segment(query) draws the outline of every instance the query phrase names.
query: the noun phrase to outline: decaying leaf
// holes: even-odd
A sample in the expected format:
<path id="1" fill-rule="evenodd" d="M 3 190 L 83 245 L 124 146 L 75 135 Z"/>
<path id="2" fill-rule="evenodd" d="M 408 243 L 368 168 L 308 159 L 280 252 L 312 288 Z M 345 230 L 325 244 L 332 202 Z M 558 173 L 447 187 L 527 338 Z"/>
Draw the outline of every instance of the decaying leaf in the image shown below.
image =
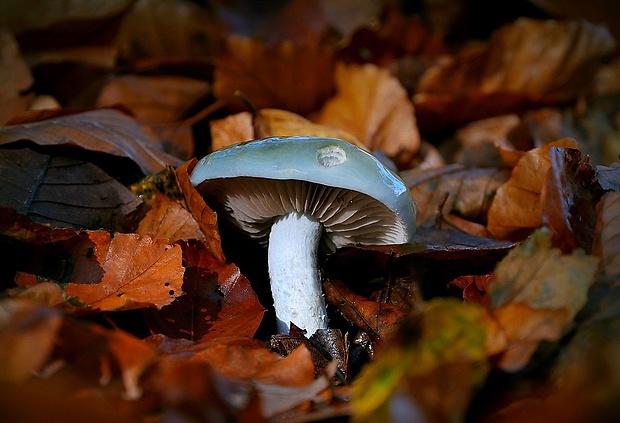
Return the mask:
<path id="1" fill-rule="evenodd" d="M 401 166 L 407 167 L 410 161 L 420 148 L 421 141 L 416 122 L 413 106 L 409 100 L 406 91 L 387 69 L 383 69 L 371 64 L 359 65 L 346 65 L 338 62 L 334 75 L 337 94 L 326 102 L 315 119 L 317 123 L 338 128 L 351 134 L 367 146 L 371 151 L 380 150 Z"/>
<path id="2" fill-rule="evenodd" d="M 547 173 L 551 166 L 551 161 L 549 155 L 549 150 L 554 147 L 579 149 L 578 143 L 570 138 L 565 138 L 529 151 L 519 160 L 509 180 L 498 189 L 488 213 L 488 229 L 493 236 L 500 239 L 523 239 L 536 228 L 540 227 L 542 223 L 542 213 L 541 194 Z"/>
<path id="3" fill-rule="evenodd" d="M 458 56 L 443 57 L 424 73 L 413 97 L 421 128 L 429 130 L 496 115 L 510 113 L 533 104 L 543 105 L 575 99 L 590 86 L 592 79 L 606 57 L 612 52 L 615 42 L 605 27 L 580 20 L 560 21 L 520 18 L 502 27 L 494 33 L 488 44 L 461 51 Z"/>
<path id="4" fill-rule="evenodd" d="M 95 310 L 112 310 L 153 305 L 160 308 L 168 304 L 183 293 L 181 288 L 184 270 L 181 264 L 181 247 L 168 244 L 165 240 L 159 240 L 132 234 L 117 233 L 113 238 L 108 231 L 94 231 L 88 233 L 88 240 L 94 244 L 88 248 L 81 260 L 95 260 L 104 272 L 100 280 L 95 281 L 81 279 L 84 275 L 76 273 L 70 283 L 65 286 L 65 292 Z"/>
<path id="5" fill-rule="evenodd" d="M 114 106 L 120 104 L 131 110 L 138 120 L 145 122 L 155 122 L 160 123 L 177 121 L 183 119 L 189 110 L 203 97 L 209 93 L 210 87 L 207 82 L 185 77 L 175 76 L 156 76 L 122 75 L 109 81 L 101 90 L 96 103 L 97 107 Z"/>
<path id="6" fill-rule="evenodd" d="M 234 336 L 253 337 L 261 322 L 264 311 L 248 281 L 234 264 L 221 262 L 213 254 L 203 243 L 193 240 L 179 243 L 183 251 L 183 263 L 185 270 L 182 289 L 184 294 L 171 304 L 157 311 L 149 311 L 148 325 L 154 331 L 175 338 L 180 338 L 203 342 Z"/>
<path id="7" fill-rule="evenodd" d="M 33 373 L 39 371 L 49 358 L 62 322 L 62 317 L 59 310 L 38 305 L 34 302 L 22 299 L 5 299 L 0 302 L 0 382 L 22 382 L 33 375 Z"/>
<path id="8" fill-rule="evenodd" d="M 221 148 L 241 142 L 249 141 L 255 139 L 255 135 L 253 125 L 253 118 L 251 112 L 242 112 L 233 114 L 221 119 L 212 120 L 210 123 L 211 139 L 211 150 L 217 150 Z"/>
<path id="9" fill-rule="evenodd" d="M 23 94 L 33 83 L 32 75 L 27 64 L 21 56 L 18 44 L 12 34 L 4 26 L 0 31 L 0 80 L 3 81 L 0 85 L 0 125 L 4 124 L 11 116 L 20 112 L 27 110 L 33 98 L 33 94 Z"/>
<path id="10" fill-rule="evenodd" d="M 509 253 L 496 267 L 495 278 L 488 288 L 491 312 L 508 337 L 508 348 L 502 356 L 500 367 L 510 371 L 518 370 L 528 363 L 531 356 L 542 340 L 557 341 L 570 324 L 577 313 L 586 303 L 588 291 L 594 280 L 598 264 L 598 258 L 586 255 L 581 251 L 576 251 L 570 255 L 563 255 L 559 249 L 552 247 L 550 232 L 540 228 L 529 239 Z"/>
<path id="11" fill-rule="evenodd" d="M 195 166 L 198 161 L 195 157 L 177 168 L 176 172 L 177 180 L 183 194 L 185 201 L 189 210 L 194 217 L 207 240 L 207 244 L 214 255 L 219 260 L 224 263 L 225 259 L 222 247 L 217 222 L 217 216 L 215 212 L 209 208 L 201 195 L 196 190 L 190 181 L 189 174 Z"/>
<path id="12" fill-rule="evenodd" d="M 327 303 L 336 306 L 341 313 L 349 320 L 361 329 L 369 334 L 373 341 L 379 343 L 385 340 L 391 332 L 395 330 L 406 315 L 407 311 L 399 307 L 389 304 L 372 301 L 360 295 L 353 293 L 346 285 L 339 281 L 332 280 L 324 282 L 323 289 Z"/>
<path id="13" fill-rule="evenodd" d="M 100 109 L 50 118 L 45 120 L 26 122 L 0 127 L 0 146 L 23 140 L 29 140 L 44 146 L 52 145 L 77 147 L 94 152 L 129 158 L 135 162 L 145 174 L 157 173 L 167 165 L 180 165 L 180 160 L 161 151 L 161 147 L 143 131 L 137 122 L 128 116 L 116 110 L 110 109 Z"/>
<path id="14" fill-rule="evenodd" d="M 316 43 L 304 45 L 296 45 L 288 41 L 265 45 L 252 39 L 236 36 L 227 38 L 225 55 L 218 58 L 214 78 L 214 92 L 217 97 L 231 96 L 236 92 L 240 92 L 259 108 L 277 108 L 291 111 L 302 115 L 318 109 L 319 105 L 330 95 L 333 85 L 331 78 L 325 78 L 332 73 L 334 51 L 333 48 Z M 294 96 L 289 95 L 294 92 Z"/>
<path id="15" fill-rule="evenodd" d="M 582 160 L 580 150 L 574 149 L 553 147 L 549 151 L 551 166 L 547 173 L 541 194 L 543 220 L 553 234 L 553 245 L 560 248 L 564 253 L 568 253 L 579 247 L 588 253 L 591 251 L 595 224 L 597 218 L 595 208 L 600 196 L 594 186 L 595 182 L 595 170 L 587 160 Z"/>
<path id="16" fill-rule="evenodd" d="M 171 243 L 180 240 L 184 240 L 195 239 L 205 241 L 206 239 L 198 224 L 191 214 L 179 203 L 170 199 L 163 194 L 156 194 L 154 198 L 150 203 L 151 207 L 140 222 L 136 230 L 137 235 L 149 236 L 154 239 L 159 238 L 168 239 Z"/>
<path id="17" fill-rule="evenodd" d="M 134 214 L 142 204 L 141 200 L 118 182 L 96 166 L 90 163 L 73 159 L 39 154 L 29 149 L 1 149 L 0 154 L 0 204 L 7 207 L 12 207 L 18 212 L 39 223 L 46 223 L 59 227 L 71 227 L 77 229 L 93 229 L 106 228 L 114 231 L 124 229 L 128 224 L 130 215 Z"/>
<path id="18" fill-rule="evenodd" d="M 486 168 L 469 168 L 459 165 L 451 165 L 431 170 L 418 170 L 414 169 L 401 172 L 400 175 L 407 185 L 416 202 L 417 210 L 416 220 L 418 225 L 432 223 L 440 212 L 452 213 L 476 223 L 485 223 L 487 214 L 493 198 L 497 189 L 509 179 L 509 170 Z"/>
<path id="19" fill-rule="evenodd" d="M 354 383 L 351 402 L 353 409 L 353 421 L 389 421 L 399 405 L 399 399 L 407 398 L 421 408 L 425 421 L 446 421 L 452 418 L 459 420 L 463 418 L 470 399 L 485 377 L 487 370 L 485 345 L 486 335 L 482 309 L 478 306 L 447 298 L 436 298 L 426 303 L 421 312 L 410 315 L 395 333 L 390 343 L 380 350 L 376 359 L 365 367 Z"/>
<path id="20" fill-rule="evenodd" d="M 607 283 L 614 285 L 620 285 L 620 192 L 607 192 L 602 198 L 599 206 L 599 210 L 593 249 L 593 254 L 596 254 L 601 260 L 601 278 Z"/>

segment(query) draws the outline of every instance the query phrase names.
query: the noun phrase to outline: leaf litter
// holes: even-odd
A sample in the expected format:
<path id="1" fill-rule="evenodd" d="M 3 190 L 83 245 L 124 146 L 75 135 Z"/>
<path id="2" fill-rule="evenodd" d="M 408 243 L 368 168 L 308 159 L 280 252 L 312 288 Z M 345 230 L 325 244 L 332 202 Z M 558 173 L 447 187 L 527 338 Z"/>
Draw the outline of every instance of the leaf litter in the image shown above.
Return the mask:
<path id="1" fill-rule="evenodd" d="M 17 24 L 33 12 L 17 7 L 2 20 L 0 83 L 0 252 L 3 258 L 0 273 L 0 405 L 9 421 L 73 420 L 116 421 L 524 421 L 608 421 L 618 418 L 618 200 L 618 79 L 616 28 L 574 19 L 515 15 L 510 23 L 495 25 L 487 37 L 471 43 L 447 8 L 438 15 L 411 13 L 389 2 L 366 2 L 355 6 L 296 0 L 255 8 L 212 2 L 207 6 L 176 0 L 167 2 L 122 2 L 108 10 L 48 9 L 35 26 Z M 332 328 L 309 338 L 294 327 L 288 336 L 275 335 L 263 250 L 227 228 L 188 181 L 197 158 L 224 145 L 275 135 L 332 135 L 362 147 L 399 172 L 418 204 L 418 232 L 410 245 L 342 249 L 321 261 Z M 102 24 L 87 35 L 83 30 L 95 22 Z M 597 2 L 588 13 L 606 8 Z"/>

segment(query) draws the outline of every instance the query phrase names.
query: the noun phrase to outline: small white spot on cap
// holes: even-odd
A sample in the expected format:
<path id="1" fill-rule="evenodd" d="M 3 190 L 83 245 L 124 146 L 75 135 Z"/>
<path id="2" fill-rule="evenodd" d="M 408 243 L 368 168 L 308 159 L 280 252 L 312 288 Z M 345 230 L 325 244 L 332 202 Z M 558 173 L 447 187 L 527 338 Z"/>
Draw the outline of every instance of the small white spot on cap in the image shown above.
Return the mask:
<path id="1" fill-rule="evenodd" d="M 330 167 L 339 165 L 345 162 L 347 159 L 345 150 L 340 147 L 336 145 L 329 145 L 331 146 L 326 146 L 319 149 L 316 154 L 316 158 L 319 164 L 324 167 Z"/>

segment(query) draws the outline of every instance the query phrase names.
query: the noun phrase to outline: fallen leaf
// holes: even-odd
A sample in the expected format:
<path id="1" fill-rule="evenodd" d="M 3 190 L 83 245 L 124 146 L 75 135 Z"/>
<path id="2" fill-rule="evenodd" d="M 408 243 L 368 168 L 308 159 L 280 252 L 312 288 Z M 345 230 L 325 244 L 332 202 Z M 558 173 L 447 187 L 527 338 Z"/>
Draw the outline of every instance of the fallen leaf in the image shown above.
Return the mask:
<path id="1" fill-rule="evenodd" d="M 416 202 L 417 210 L 416 222 L 418 226 L 435 222 L 440 212 L 452 213 L 476 223 L 484 223 L 493 198 L 498 188 L 509 179 L 509 171 L 500 169 L 486 168 L 467 168 L 461 165 L 450 165 L 439 168 L 423 170 L 412 169 L 401 172 L 400 176 L 406 184 Z"/>
<path id="2" fill-rule="evenodd" d="M 258 108 L 277 108 L 287 110 L 304 115 L 317 109 L 330 94 L 334 84 L 331 79 L 324 76 L 332 74 L 334 52 L 332 48 L 316 43 L 304 45 L 296 45 L 289 41 L 281 41 L 268 46 L 249 38 L 232 36 L 227 39 L 225 53 L 216 59 L 213 90 L 217 98 L 232 96 L 236 92 L 240 92 Z M 292 91 L 295 95 L 291 96 Z"/>
<path id="3" fill-rule="evenodd" d="M 195 158 L 179 166 L 176 171 L 177 180 L 182 192 L 189 210 L 194 217 L 206 238 L 210 250 L 219 261 L 224 262 L 225 258 L 222 248 L 217 222 L 217 216 L 215 212 L 208 207 L 202 196 L 196 190 L 190 181 L 189 174 L 195 166 L 198 160 Z"/>
<path id="4" fill-rule="evenodd" d="M 381 150 L 399 165 L 406 168 L 409 162 L 420 148 L 421 141 L 416 122 L 413 106 L 409 100 L 406 91 L 387 69 L 383 69 L 371 64 L 359 65 L 338 63 L 335 70 L 336 96 L 327 100 L 314 120 L 320 124 L 338 128 L 351 134 L 365 144 L 370 151 Z"/>
<path id="5" fill-rule="evenodd" d="M 481 304 L 485 293 L 488 289 L 488 287 L 494 278 L 494 274 L 487 274 L 485 275 L 472 275 L 460 276 L 449 283 L 449 287 L 453 286 L 459 288 L 463 291 L 463 300 L 466 302 L 477 303 Z"/>
<path id="6" fill-rule="evenodd" d="M 137 119 L 144 122 L 172 122 L 181 120 L 198 101 L 209 93 L 210 87 L 207 82 L 179 76 L 156 76 L 122 75 L 110 80 L 102 89 L 99 94 L 96 105 L 100 107 L 112 106 L 120 104 L 131 110 Z"/>
<path id="7" fill-rule="evenodd" d="M 3 27 L 0 31 L 0 65 L 0 78 L 3 82 L 0 86 L 0 125 L 5 123 L 11 116 L 20 112 L 27 110 L 33 98 L 33 94 L 24 94 L 27 89 L 33 84 L 33 77 L 27 64 L 21 56 L 18 44 L 10 31 Z"/>
<path id="8" fill-rule="evenodd" d="M 410 315 L 378 353 L 377 357 L 364 368 L 353 384 L 351 403 L 353 410 L 353 421 L 390 421 L 389 417 L 399 398 L 408 399 L 423 409 L 423 415 L 436 417 L 438 421 L 447 421 L 449 417 L 463 419 L 469 403 L 475 391 L 485 379 L 487 371 L 485 343 L 486 333 L 481 307 L 463 303 L 452 298 L 434 298 L 424 305 L 421 312 Z"/>
<path id="9" fill-rule="evenodd" d="M 203 243 L 192 240 L 180 243 L 183 253 L 183 264 L 185 270 L 182 288 L 184 294 L 171 304 L 157 311 L 148 311 L 149 318 L 147 323 L 154 332 L 172 337 L 204 342 L 232 336 L 253 337 L 262 320 L 264 311 L 247 279 L 241 273 L 237 266 L 219 261 Z"/>
<path id="10" fill-rule="evenodd" d="M 375 343 L 380 343 L 386 339 L 390 333 L 395 330 L 407 314 L 407 311 L 399 307 L 389 304 L 372 301 L 360 295 L 353 293 L 344 283 L 334 280 L 324 281 L 323 290 L 327 303 L 335 307 L 350 321 L 364 331 L 368 333 Z"/>
<path id="11" fill-rule="evenodd" d="M 49 358 L 53 350 L 55 341 L 62 323 L 62 315 L 58 310 L 38 305 L 33 302 L 22 299 L 3 299 L 0 303 L 0 382 L 23 382 L 35 372 L 39 371 Z"/>
<path id="12" fill-rule="evenodd" d="M 210 121 L 211 143 L 211 150 L 214 151 L 227 146 L 255 139 L 253 124 L 253 118 L 251 112 L 242 112 L 233 114 L 221 119 L 217 119 Z"/>
<path id="13" fill-rule="evenodd" d="M 317 124 L 299 115 L 285 110 L 277 109 L 261 109 L 256 112 L 253 122 L 255 130 L 255 138 L 265 138 L 275 136 L 310 136 L 336 138 L 344 140 L 364 150 L 368 150 L 365 144 L 361 142 L 354 136 L 338 128 Z"/>
<path id="14" fill-rule="evenodd" d="M 113 178 L 96 166 L 90 163 L 67 158 L 39 154 L 29 149 L 0 149 L 0 205 L 14 208 L 18 213 L 27 216 L 35 222 L 46 223 L 59 227 L 71 227 L 77 229 L 92 229 L 107 228 L 114 231 L 120 231 L 128 226 L 132 216 L 138 213 L 143 202 Z"/>
<path id="15" fill-rule="evenodd" d="M 65 292 L 69 295 L 75 297 L 82 303 L 96 310 L 115 310 L 153 305 L 159 308 L 170 303 L 182 294 L 181 288 L 184 269 L 181 264 L 181 247 L 168 244 L 165 240 L 152 239 L 134 234 L 115 234 L 113 238 L 109 232 L 103 231 L 88 232 L 88 238 L 94 245 L 82 260 L 91 258 L 97 261 L 103 272 L 100 281 L 81 281 L 82 274 L 76 273 L 70 283 L 65 286 Z"/>
<path id="16" fill-rule="evenodd" d="M 538 20 L 521 17 L 497 30 L 487 44 L 463 50 L 456 56 L 443 56 L 423 74 L 413 98 L 420 128 L 428 131 L 487 117 L 514 112 L 536 105 L 559 103 L 575 99 L 586 89 L 605 58 L 614 49 L 614 41 L 605 27 L 578 20 Z"/>
<path id="17" fill-rule="evenodd" d="M 581 151 L 576 149 L 565 149 L 554 147 L 549 150 L 551 166 L 546 176 L 541 195 L 543 221 L 553 233 L 553 245 L 560 248 L 564 253 L 569 253 L 576 248 L 581 248 L 587 253 L 591 252 L 595 223 L 597 218 L 595 208 L 601 196 L 595 188 L 595 171 L 588 161 L 581 159 Z"/>
<path id="18" fill-rule="evenodd" d="M 551 161 L 549 155 L 550 149 L 554 147 L 579 149 L 578 143 L 570 138 L 564 138 L 529 151 L 520 159 L 515 167 L 509 180 L 503 185 L 499 187 L 488 212 L 488 221 L 487 228 L 492 235 L 499 239 L 523 239 L 542 224 L 542 212 L 541 195 L 547 172 L 551 167 Z"/>
<path id="19" fill-rule="evenodd" d="M 599 257 L 601 261 L 601 278 L 607 283 L 615 286 L 620 285 L 620 242 L 618 242 L 620 235 L 620 192 L 607 192 L 602 198 L 598 208 L 599 209 L 594 238 L 593 253 Z"/>
<path id="20" fill-rule="evenodd" d="M 552 247 L 552 237 L 548 230 L 538 229 L 531 237 L 508 254 L 495 268 L 495 277 L 487 292 L 490 299 L 490 307 L 492 316 L 497 319 L 508 338 L 509 346 L 508 352 L 502 359 L 501 368 L 510 371 L 516 371 L 526 365 L 541 341 L 546 340 L 554 341 L 558 340 L 580 309 L 585 305 L 589 288 L 594 281 L 599 259 L 577 250 L 570 255 L 563 255 L 559 249 Z"/>
<path id="21" fill-rule="evenodd" d="M 145 174 L 157 173 L 167 165 L 180 165 L 180 160 L 161 151 L 160 147 L 142 130 L 137 122 L 119 111 L 110 109 L 100 109 L 61 116 L 43 120 L 0 127 L 0 146 L 24 140 L 29 140 L 43 146 L 53 145 L 78 147 L 90 151 L 129 158 L 135 162 Z"/>
<path id="22" fill-rule="evenodd" d="M 202 233 L 198 224 L 191 214 L 179 203 L 170 199 L 163 194 L 156 194 L 154 198 L 150 203 L 151 208 L 145 215 L 137 226 L 136 233 L 143 236 L 149 236 L 154 239 L 160 238 L 166 239 L 171 243 L 182 240 L 196 239 L 200 241 L 207 241 L 203 233 Z"/>

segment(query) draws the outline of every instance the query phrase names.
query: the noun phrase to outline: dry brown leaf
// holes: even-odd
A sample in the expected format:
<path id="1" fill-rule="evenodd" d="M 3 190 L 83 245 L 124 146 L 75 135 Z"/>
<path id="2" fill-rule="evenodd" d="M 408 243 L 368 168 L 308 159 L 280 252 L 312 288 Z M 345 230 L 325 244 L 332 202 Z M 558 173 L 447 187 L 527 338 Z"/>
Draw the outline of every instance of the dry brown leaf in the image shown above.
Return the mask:
<path id="1" fill-rule="evenodd" d="M 73 281 L 65 286 L 65 293 L 76 298 L 81 302 L 97 310 L 112 310 L 153 305 L 159 308 L 170 303 L 182 293 L 183 269 L 180 245 L 172 246 L 164 240 L 154 240 L 149 237 L 142 237 L 136 234 L 125 234 L 117 233 L 113 238 L 108 231 L 88 231 L 88 238 L 94 245 L 87 253 L 86 259 L 94 258 L 103 270 L 103 275 L 98 282 L 81 283 L 81 274 L 76 272 Z"/>
<path id="2" fill-rule="evenodd" d="M 21 56 L 18 44 L 11 33 L 4 26 L 0 30 L 0 82 L 0 121 L 0 125 L 13 115 L 23 111 L 27 110 L 33 98 L 33 94 L 23 94 L 29 89 L 33 82 L 33 78 L 27 64 Z"/>
<path id="3" fill-rule="evenodd" d="M 385 340 L 398 326 L 407 314 L 407 310 L 391 304 L 373 301 L 352 291 L 342 282 L 334 280 L 325 281 L 323 287 L 326 300 L 329 304 L 335 306 L 348 320 L 352 322 L 369 335 L 375 342 L 379 343 Z"/>
<path id="4" fill-rule="evenodd" d="M 155 76 L 123 75 L 112 79 L 102 88 L 96 103 L 97 107 L 103 107 L 121 104 L 131 110 L 138 120 L 145 122 L 173 122 L 183 119 L 187 113 L 198 101 L 209 93 L 211 87 L 207 82 L 180 76 Z"/>
<path id="5" fill-rule="evenodd" d="M 252 114 L 248 112 L 235 113 L 224 118 L 210 121 L 211 143 L 211 150 L 216 150 L 231 145 L 242 142 L 249 141 L 255 138 L 253 124 Z"/>
<path id="6" fill-rule="evenodd" d="M 156 173 L 164 169 L 165 165 L 179 165 L 182 161 L 161 151 L 161 147 L 143 131 L 137 122 L 128 116 L 116 110 L 110 109 L 100 109 L 85 112 L 63 115 L 56 112 L 56 117 L 46 118 L 46 113 L 42 113 L 44 120 L 33 121 L 23 120 L 18 124 L 0 127 L 0 146 L 23 140 L 30 140 L 41 145 L 77 146 L 87 150 L 130 158 L 140 167 L 145 174 Z"/>
<path id="7" fill-rule="evenodd" d="M 508 340 L 507 349 L 503 352 L 498 364 L 499 367 L 507 371 L 518 371 L 528 364 L 532 355 L 538 347 L 541 341 L 546 340 L 552 341 L 557 340 L 566 324 L 568 313 L 567 309 L 534 309 L 524 302 L 506 305 L 493 311 L 493 316 Z"/>
<path id="8" fill-rule="evenodd" d="M 444 56 L 423 74 L 413 98 L 421 129 L 430 130 L 445 129 L 446 125 L 452 125 L 482 118 L 515 112 L 526 106 L 565 102 L 576 98 L 589 88 L 595 75 L 604 60 L 614 49 L 614 40 L 603 26 L 594 25 L 585 21 L 560 21 L 521 18 L 499 29 L 487 44 L 464 50 L 457 56 Z"/>
<path id="9" fill-rule="evenodd" d="M 608 192 L 603 196 L 598 208 L 598 217 L 595 234 L 593 253 L 601 258 L 601 278 L 606 282 L 616 286 L 620 284 L 620 192 L 615 191 L 613 192 Z"/>
<path id="10" fill-rule="evenodd" d="M 338 138 L 344 140 L 365 150 L 369 149 L 354 136 L 347 132 L 334 127 L 317 124 L 301 116 L 289 111 L 278 109 L 260 109 L 254 118 L 255 138 L 264 138 L 274 136 L 312 136 Z"/>
<path id="11" fill-rule="evenodd" d="M 405 90 L 387 69 L 383 69 L 371 64 L 361 65 L 337 63 L 335 74 L 337 94 L 326 102 L 314 120 L 320 124 L 335 127 L 350 133 L 366 145 L 371 151 L 381 150 L 399 165 L 406 167 L 419 149 L 421 142 L 412 105 Z"/>
<path id="12" fill-rule="evenodd" d="M 222 248 L 217 222 L 217 216 L 215 212 L 209 208 L 201 195 L 196 190 L 190 181 L 189 174 L 195 166 L 198 161 L 195 157 L 177 168 L 176 172 L 177 180 L 183 194 L 189 210 L 194 217 L 206 238 L 210 250 L 218 260 L 225 262 L 225 257 Z"/>
<path id="13" fill-rule="evenodd" d="M 540 227 L 542 223 L 542 214 L 541 195 L 547 172 L 551 166 L 549 151 L 552 147 L 569 148 L 579 149 L 579 144 L 571 138 L 564 138 L 539 148 L 528 151 L 520 160 L 512 172 L 511 178 L 497 190 L 488 213 L 488 230 L 495 237 L 499 239 L 521 239 L 528 235 L 536 228 Z"/>
<path id="14" fill-rule="evenodd" d="M 158 238 L 167 239 L 171 243 L 182 240 L 196 239 L 202 241 L 207 240 L 201 231 L 199 225 L 189 212 L 179 203 L 168 198 L 166 195 L 157 193 L 154 198 L 149 204 L 151 207 L 140 222 L 136 231 L 137 234 L 144 236 L 149 236 L 154 239 Z"/>
<path id="15" fill-rule="evenodd" d="M 51 307 L 56 307 L 61 308 L 68 305 L 68 297 L 62 289 L 57 283 L 40 278 L 34 275 L 30 275 L 19 272 L 15 277 L 15 281 L 18 285 L 25 286 L 25 290 L 17 292 L 14 296 L 20 299 L 29 300 L 40 305 Z"/>
<path id="16" fill-rule="evenodd" d="M 417 225 L 432 223 L 440 212 L 457 215 L 473 222 L 484 223 L 491 201 L 496 190 L 509 179 L 509 171 L 505 170 L 488 168 L 476 168 L 468 169 L 459 165 L 452 165 L 434 169 L 422 170 L 414 169 L 401 172 L 401 176 L 409 188 L 417 206 Z"/>
<path id="17" fill-rule="evenodd" d="M 232 36 L 227 39 L 225 54 L 217 59 L 214 77 L 214 92 L 217 97 L 233 96 L 235 92 L 240 92 L 258 108 L 278 108 L 292 111 L 303 115 L 315 110 L 331 93 L 333 86 L 333 80 L 325 75 L 332 75 L 334 53 L 332 48 L 318 44 L 295 45 L 290 40 L 267 45 L 245 37 Z"/>
<path id="18" fill-rule="evenodd" d="M 0 382 L 23 382 L 46 363 L 52 350 L 63 319 L 59 310 L 40 306 L 28 300 L 20 299 L 5 299 L 0 302 Z"/>

